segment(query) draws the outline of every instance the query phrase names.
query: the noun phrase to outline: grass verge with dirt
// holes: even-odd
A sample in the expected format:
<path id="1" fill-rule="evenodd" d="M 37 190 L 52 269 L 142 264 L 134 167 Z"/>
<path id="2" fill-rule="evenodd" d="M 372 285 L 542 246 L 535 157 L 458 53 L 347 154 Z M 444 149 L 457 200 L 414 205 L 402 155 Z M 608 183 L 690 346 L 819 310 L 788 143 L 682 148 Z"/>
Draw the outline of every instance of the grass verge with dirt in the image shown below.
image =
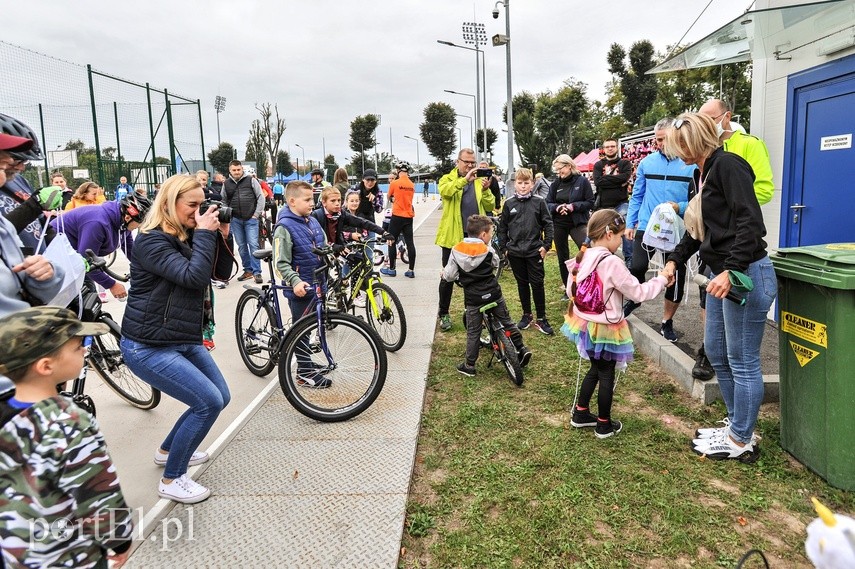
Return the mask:
<path id="1" fill-rule="evenodd" d="M 721 403 L 706 407 L 686 395 L 670 377 L 636 353 L 636 359 L 618 380 L 612 414 L 624 424 L 620 435 L 599 441 L 590 430 L 569 427 L 569 411 L 573 400 L 579 359 L 575 349 L 559 331 L 567 302 L 561 302 L 556 258 L 552 253 L 546 258 L 548 317 L 557 334 L 550 338 L 531 328 L 522 334 L 534 354 L 523 388 L 513 387 L 501 366 L 486 367 L 490 355 L 482 349 L 475 378 L 464 377 L 455 370 L 465 351 L 465 330 L 461 324 L 462 291 L 456 289 L 452 306 L 454 329 L 436 335 L 399 567 L 521 567 L 592 568 L 679 567 L 709 568 L 734 567 L 746 550 L 763 549 L 773 568 L 811 567 L 804 554 L 805 525 L 815 517 L 809 498 L 814 495 L 837 513 L 855 512 L 855 495 L 829 486 L 781 450 L 778 405 L 763 405 L 757 430 L 762 436 L 760 460 L 753 465 L 705 460 L 688 448 L 696 427 L 712 425 L 727 414 Z M 509 270 L 502 278 L 503 291 L 514 320 L 521 316 L 515 284 Z M 744 567 L 762 567 L 756 559 Z"/>

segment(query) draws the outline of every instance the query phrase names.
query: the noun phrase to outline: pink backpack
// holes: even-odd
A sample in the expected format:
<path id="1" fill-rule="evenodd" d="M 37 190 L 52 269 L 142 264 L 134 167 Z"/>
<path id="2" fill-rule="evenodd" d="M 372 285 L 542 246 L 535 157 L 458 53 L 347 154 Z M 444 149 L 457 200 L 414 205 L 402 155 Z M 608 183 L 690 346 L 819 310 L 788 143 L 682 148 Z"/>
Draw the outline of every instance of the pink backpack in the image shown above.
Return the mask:
<path id="1" fill-rule="evenodd" d="M 602 314 L 605 312 L 606 304 L 602 282 L 597 272 L 597 266 L 609 255 L 603 255 L 597 262 L 592 272 L 577 284 L 576 277 L 579 268 L 579 264 L 577 263 L 573 272 L 571 289 L 572 295 L 571 300 L 576 309 L 582 312 L 592 314 Z"/>

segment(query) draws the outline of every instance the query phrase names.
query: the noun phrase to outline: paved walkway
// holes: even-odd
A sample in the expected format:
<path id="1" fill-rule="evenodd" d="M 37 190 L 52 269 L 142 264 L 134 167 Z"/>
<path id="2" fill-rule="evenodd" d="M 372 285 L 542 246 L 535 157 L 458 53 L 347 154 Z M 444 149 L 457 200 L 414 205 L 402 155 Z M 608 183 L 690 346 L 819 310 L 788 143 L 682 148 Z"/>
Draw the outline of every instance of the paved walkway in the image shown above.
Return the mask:
<path id="1" fill-rule="evenodd" d="M 143 522 L 148 539 L 135 550 L 126 567 L 138 568 L 221 567 L 325 567 L 394 568 L 398 559 L 436 320 L 438 274 L 441 252 L 433 243 L 440 215 L 438 210 L 417 229 L 415 238 L 417 251 L 416 278 L 386 278 L 404 302 L 408 330 L 405 346 L 398 352 L 388 354 L 389 369 L 383 392 L 369 410 L 349 421 L 331 424 L 314 422 L 295 411 L 283 396 L 274 377 L 256 405 L 248 408 L 243 427 L 213 443 L 211 462 L 191 470 L 193 478 L 212 489 L 212 498 L 191 507 L 162 500 Z"/>

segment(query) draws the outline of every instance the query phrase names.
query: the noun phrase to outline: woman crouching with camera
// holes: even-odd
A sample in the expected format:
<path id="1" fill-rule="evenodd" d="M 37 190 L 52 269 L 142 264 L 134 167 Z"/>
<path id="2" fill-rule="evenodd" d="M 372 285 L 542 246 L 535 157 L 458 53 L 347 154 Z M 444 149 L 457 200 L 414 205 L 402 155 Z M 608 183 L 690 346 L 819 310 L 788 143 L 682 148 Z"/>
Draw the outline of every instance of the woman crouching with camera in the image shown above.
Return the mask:
<path id="1" fill-rule="evenodd" d="M 122 327 L 121 349 L 126 363 L 135 374 L 154 387 L 188 405 L 189 409 L 182 414 L 155 454 L 155 464 L 166 466 L 158 491 L 161 497 L 188 504 L 202 501 L 210 496 L 210 490 L 196 483 L 186 474 L 188 467 L 208 461 L 208 454 L 196 450 L 230 399 L 229 389 L 223 376 L 202 342 L 203 327 L 210 318 L 211 276 L 215 256 L 217 232 L 220 225 L 216 205 L 199 211 L 205 199 L 201 184 L 190 175 L 175 175 L 165 181 L 140 229 L 131 266 L 131 285 Z"/>

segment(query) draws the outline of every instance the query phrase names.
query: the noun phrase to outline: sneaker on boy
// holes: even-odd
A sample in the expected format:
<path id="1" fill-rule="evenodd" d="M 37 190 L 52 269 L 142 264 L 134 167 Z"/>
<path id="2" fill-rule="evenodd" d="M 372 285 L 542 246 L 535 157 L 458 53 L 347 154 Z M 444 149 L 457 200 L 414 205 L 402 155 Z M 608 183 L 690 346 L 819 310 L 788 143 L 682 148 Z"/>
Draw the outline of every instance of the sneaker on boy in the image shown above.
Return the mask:
<path id="1" fill-rule="evenodd" d="M 464 362 L 457 366 L 457 371 L 460 373 L 469 377 L 474 377 L 476 374 L 476 369 L 474 365 L 470 365 Z"/>
<path id="2" fill-rule="evenodd" d="M 542 318 L 537 320 L 533 323 L 533 326 L 542 333 L 550 336 L 554 335 L 554 330 L 546 319 Z"/>
<path id="3" fill-rule="evenodd" d="M 532 352 L 528 348 L 524 346 L 519 350 L 517 354 L 519 363 L 522 368 L 526 367 L 530 361 L 532 357 Z"/>
<path id="4" fill-rule="evenodd" d="M 533 318 L 532 314 L 528 313 L 523 315 L 521 319 L 517 325 L 518 329 L 521 330 L 528 329 L 532 322 L 533 322 Z"/>

